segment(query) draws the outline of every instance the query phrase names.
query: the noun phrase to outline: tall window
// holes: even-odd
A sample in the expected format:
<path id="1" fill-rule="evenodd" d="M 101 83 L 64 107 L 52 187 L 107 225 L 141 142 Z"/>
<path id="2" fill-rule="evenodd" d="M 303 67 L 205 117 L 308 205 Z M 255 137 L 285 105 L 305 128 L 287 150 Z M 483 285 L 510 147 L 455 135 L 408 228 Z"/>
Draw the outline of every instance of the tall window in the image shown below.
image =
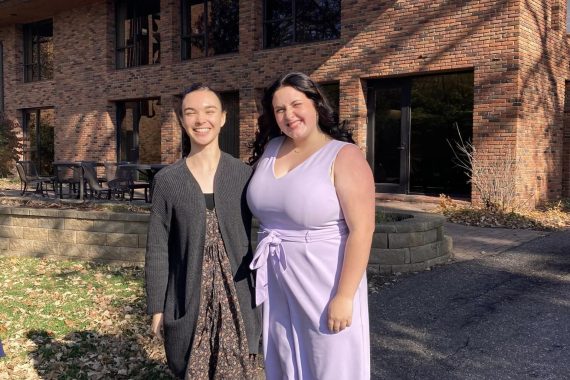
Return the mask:
<path id="1" fill-rule="evenodd" d="M 159 99 L 142 99 L 137 101 L 117 102 L 118 120 L 117 143 L 117 157 L 119 161 L 124 161 L 140 163 L 161 163 L 161 105 Z"/>
<path id="2" fill-rule="evenodd" d="M 23 31 L 24 33 L 24 80 L 27 82 L 36 81 L 53 78 L 53 24 L 52 19 L 24 25 Z"/>
<path id="3" fill-rule="evenodd" d="M 182 0 L 182 58 L 186 59 L 203 57 L 234 52 L 238 52 L 239 36 L 239 0 Z"/>
<path id="4" fill-rule="evenodd" d="M 24 159 L 33 161 L 41 175 L 48 175 L 52 173 L 52 163 L 54 160 L 54 121 L 55 115 L 53 107 L 45 109 L 27 109 L 23 111 L 24 121 L 24 137 L 25 141 L 24 148 Z"/>
<path id="5" fill-rule="evenodd" d="M 265 0 L 264 17 L 264 46 L 267 48 L 289 45 L 314 41 L 335 39 L 340 37 L 340 18 L 341 0 Z"/>
<path id="6" fill-rule="evenodd" d="M 160 63 L 160 0 L 121 0 L 117 2 L 117 29 L 116 56 L 116 64 L 118 68 L 125 68 L 129 67 Z"/>

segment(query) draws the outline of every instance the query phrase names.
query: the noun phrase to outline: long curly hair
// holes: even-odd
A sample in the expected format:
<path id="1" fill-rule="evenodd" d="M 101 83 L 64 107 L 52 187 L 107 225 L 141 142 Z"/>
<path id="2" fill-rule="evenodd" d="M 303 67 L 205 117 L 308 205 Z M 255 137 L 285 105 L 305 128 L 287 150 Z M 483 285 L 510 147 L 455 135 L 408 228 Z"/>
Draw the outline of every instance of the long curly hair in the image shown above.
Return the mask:
<path id="1" fill-rule="evenodd" d="M 281 131 L 278 126 L 275 117 L 272 102 L 275 92 L 282 87 L 289 86 L 305 94 L 308 98 L 312 100 L 318 114 L 318 125 L 320 130 L 334 139 L 347 142 L 354 143 L 351 130 L 347 128 L 346 122 L 339 123 L 338 116 L 330 105 L 328 101 L 314 81 L 310 79 L 308 75 L 298 72 L 293 72 L 284 75 L 275 81 L 270 87 L 265 90 L 262 100 L 262 113 L 258 119 L 258 129 L 253 142 L 248 145 L 252 150 L 252 154 L 249 159 L 249 163 L 253 164 L 260 158 L 264 151 L 265 146 L 269 140 L 281 135 Z"/>

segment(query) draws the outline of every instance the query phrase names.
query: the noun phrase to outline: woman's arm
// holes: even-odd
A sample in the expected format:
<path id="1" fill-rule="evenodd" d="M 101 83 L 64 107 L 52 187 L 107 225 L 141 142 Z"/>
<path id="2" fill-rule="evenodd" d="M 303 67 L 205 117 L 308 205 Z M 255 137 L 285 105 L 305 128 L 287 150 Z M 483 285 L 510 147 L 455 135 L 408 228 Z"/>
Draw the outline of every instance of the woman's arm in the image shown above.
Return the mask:
<path id="1" fill-rule="evenodd" d="M 155 315 L 163 312 L 168 278 L 169 265 L 168 256 L 168 238 L 170 227 L 170 213 L 169 204 L 166 199 L 166 190 L 164 185 L 157 176 L 155 182 L 151 212 L 148 228 L 145 261 L 145 283 L 147 299 L 147 313 L 151 315 Z"/>
<path id="2" fill-rule="evenodd" d="M 369 165 L 356 145 L 349 145 L 342 148 L 336 158 L 334 166 L 334 183 L 344 216 L 349 229 L 349 233 L 346 244 L 343 266 L 341 272 L 337 292 L 330 302 L 328 312 L 328 326 L 330 331 L 335 333 L 341 331 L 351 324 L 352 319 L 353 298 L 366 270 L 370 252 L 373 233 L 375 228 L 375 189 L 373 176 Z"/>

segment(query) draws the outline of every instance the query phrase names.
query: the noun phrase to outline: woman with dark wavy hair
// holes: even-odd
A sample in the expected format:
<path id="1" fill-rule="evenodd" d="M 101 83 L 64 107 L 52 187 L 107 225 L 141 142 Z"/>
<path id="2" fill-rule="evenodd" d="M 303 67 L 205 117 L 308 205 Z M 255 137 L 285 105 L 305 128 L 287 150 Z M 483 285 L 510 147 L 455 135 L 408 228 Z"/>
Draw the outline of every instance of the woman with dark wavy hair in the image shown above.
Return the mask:
<path id="1" fill-rule="evenodd" d="M 263 113 L 259 119 L 259 130 L 250 162 L 255 163 L 255 172 L 248 187 L 247 198 L 252 213 L 260 220 L 259 243 L 250 268 L 256 269 L 256 304 L 263 304 L 263 339 L 267 379 L 316 379 L 320 380 L 347 379 L 370 379 L 370 353 L 366 270 L 375 223 L 375 194 L 373 177 L 369 166 L 344 125 L 339 125 L 327 101 L 313 81 L 303 73 L 290 73 L 280 78 L 267 90 L 263 99 Z"/>

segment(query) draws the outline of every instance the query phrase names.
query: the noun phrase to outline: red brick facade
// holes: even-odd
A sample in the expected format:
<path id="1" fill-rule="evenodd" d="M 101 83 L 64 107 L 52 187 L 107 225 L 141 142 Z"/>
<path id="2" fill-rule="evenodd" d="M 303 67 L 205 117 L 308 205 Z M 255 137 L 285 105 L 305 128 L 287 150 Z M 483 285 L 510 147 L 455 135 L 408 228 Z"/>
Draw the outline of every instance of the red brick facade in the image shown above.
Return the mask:
<path id="1" fill-rule="evenodd" d="M 161 0 L 161 64 L 122 69 L 115 69 L 115 26 L 114 1 L 97 1 L 67 2 L 70 6 L 54 14 L 37 14 L 13 24 L 0 17 L 0 39 L 4 47 L 4 77 L 5 111 L 11 117 L 19 119 L 23 108 L 54 107 L 56 116 L 55 145 L 56 159 L 81 159 L 114 160 L 116 143 L 115 101 L 154 97 L 160 98 L 162 106 L 161 152 L 162 162 L 171 162 L 180 156 L 180 131 L 173 108 L 176 103 L 175 95 L 191 82 L 204 81 L 222 91 L 239 91 L 241 157 L 248 157 L 247 142 L 253 138 L 261 90 L 281 74 L 290 71 L 303 71 L 319 82 L 338 82 L 340 86 L 340 116 L 356 128 L 357 143 L 365 150 L 367 134 L 366 80 L 431 73 L 469 70 L 474 72 L 473 140 L 475 145 L 483 155 L 478 164 L 485 165 L 487 161 L 511 152 L 519 162 L 516 178 L 521 199 L 540 200 L 570 196 L 570 127 L 564 125 L 568 72 L 568 38 L 566 34 L 566 2 L 555 0 L 503 0 L 455 1 L 394 0 L 390 1 L 342 0 L 341 39 L 270 49 L 262 49 L 262 0 L 240 0 L 239 53 L 182 61 L 180 51 L 180 0 Z M 54 61 L 55 69 L 53 80 L 24 83 L 22 71 L 22 23 L 46 19 L 53 18 Z M 8 7 L 20 1 L 8 0 Z"/>

